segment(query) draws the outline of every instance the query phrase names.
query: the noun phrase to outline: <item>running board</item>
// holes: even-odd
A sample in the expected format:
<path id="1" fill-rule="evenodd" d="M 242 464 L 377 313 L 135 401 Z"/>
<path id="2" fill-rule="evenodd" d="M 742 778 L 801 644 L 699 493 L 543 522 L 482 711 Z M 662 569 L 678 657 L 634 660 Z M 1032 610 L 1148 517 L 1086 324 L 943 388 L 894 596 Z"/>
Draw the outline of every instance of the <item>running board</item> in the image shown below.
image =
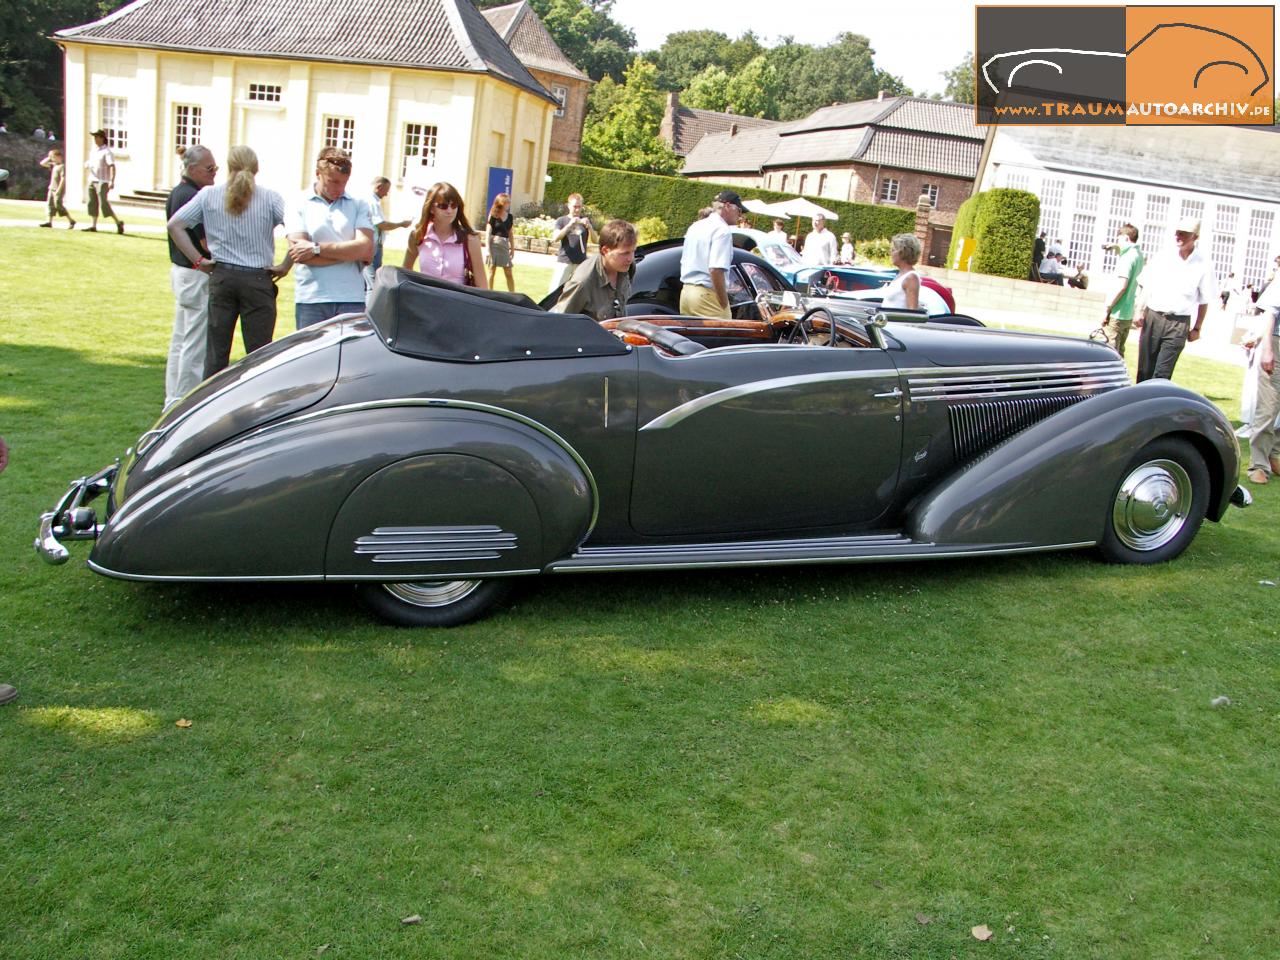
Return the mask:
<path id="1" fill-rule="evenodd" d="M 1054 545 L 1004 544 L 943 545 L 916 542 L 900 533 L 863 536 L 716 543 L 599 547 L 584 547 L 568 558 L 550 564 L 546 571 L 557 573 L 671 569 L 924 559 L 1022 553 L 1082 548 L 1096 545 L 1096 541 Z"/>

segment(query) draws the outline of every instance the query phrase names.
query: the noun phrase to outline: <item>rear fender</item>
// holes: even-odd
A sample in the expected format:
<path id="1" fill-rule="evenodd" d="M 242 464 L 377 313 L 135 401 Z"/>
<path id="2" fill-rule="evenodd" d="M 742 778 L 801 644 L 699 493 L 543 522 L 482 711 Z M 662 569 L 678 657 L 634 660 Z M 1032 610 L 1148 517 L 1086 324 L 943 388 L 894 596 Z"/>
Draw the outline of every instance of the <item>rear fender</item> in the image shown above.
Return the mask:
<path id="1" fill-rule="evenodd" d="M 589 533 L 597 507 L 594 483 L 581 459 L 555 434 L 512 411 L 451 401 L 382 401 L 318 412 L 257 430 L 154 481 L 120 507 L 102 532 L 89 561 L 99 572 L 136 579 L 321 579 L 327 574 L 337 578 L 408 579 L 423 575 L 530 572 L 571 551 Z M 443 527 L 496 527 L 494 534 L 514 534 L 516 549 L 496 549 L 506 538 L 482 545 L 498 555 L 479 564 L 475 547 L 455 561 L 419 567 L 374 559 L 396 551 L 357 552 L 356 540 L 396 527 L 418 527 L 439 538 Z M 466 536 L 486 541 L 486 532 L 472 529 Z"/>
<path id="2" fill-rule="evenodd" d="M 1013 436 L 923 496 L 909 512 L 904 531 L 915 540 L 941 544 L 985 544 L 1018 547 L 1096 543 L 1101 539 L 1109 505 L 1124 468 L 1139 448 L 1162 436 L 1182 436 L 1194 444 L 1205 459 L 1211 479 L 1209 516 L 1216 521 L 1225 512 L 1238 468 L 1238 448 L 1229 423 L 1217 408 L 1200 396 L 1165 381 L 1150 381 L 1086 399 Z"/>

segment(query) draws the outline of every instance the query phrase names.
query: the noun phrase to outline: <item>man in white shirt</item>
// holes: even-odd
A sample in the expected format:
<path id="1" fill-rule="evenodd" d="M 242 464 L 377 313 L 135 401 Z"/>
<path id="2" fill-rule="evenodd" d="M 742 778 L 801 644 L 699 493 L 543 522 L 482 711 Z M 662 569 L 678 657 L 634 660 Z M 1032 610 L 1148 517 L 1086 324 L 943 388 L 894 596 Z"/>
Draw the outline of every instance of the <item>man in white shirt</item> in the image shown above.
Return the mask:
<path id="1" fill-rule="evenodd" d="M 124 224 L 114 212 L 108 198 L 110 190 L 114 188 L 116 169 L 113 152 L 107 145 L 107 135 L 104 128 L 91 132 L 95 145 L 84 165 L 89 172 L 88 213 L 93 223 L 83 229 L 90 232 L 96 232 L 99 215 L 113 218 L 116 223 L 117 233 L 124 234 Z"/>
<path id="2" fill-rule="evenodd" d="M 1142 293 L 1133 326 L 1141 329 L 1136 382 L 1156 378 L 1171 379 L 1175 365 L 1186 343 L 1197 340 L 1210 302 L 1217 298 L 1217 286 L 1212 265 L 1196 247 L 1200 230 L 1200 220 L 1185 217 L 1175 227 L 1175 247 L 1157 253 L 1145 267 L 1139 279 Z"/>
<path id="3" fill-rule="evenodd" d="M 727 285 L 728 271 L 732 269 L 732 234 L 729 225 L 736 224 L 743 206 L 741 198 L 735 191 L 726 190 L 717 195 L 711 213 L 688 228 L 684 240 L 681 259 L 681 282 L 680 311 L 682 315 L 726 319 L 731 319 Z"/>
<path id="4" fill-rule="evenodd" d="M 820 214 L 813 218 L 813 229 L 805 239 L 802 256 L 806 264 L 815 265 L 829 265 L 835 262 L 838 251 L 838 243 L 834 233 L 827 229 L 825 217 Z"/>

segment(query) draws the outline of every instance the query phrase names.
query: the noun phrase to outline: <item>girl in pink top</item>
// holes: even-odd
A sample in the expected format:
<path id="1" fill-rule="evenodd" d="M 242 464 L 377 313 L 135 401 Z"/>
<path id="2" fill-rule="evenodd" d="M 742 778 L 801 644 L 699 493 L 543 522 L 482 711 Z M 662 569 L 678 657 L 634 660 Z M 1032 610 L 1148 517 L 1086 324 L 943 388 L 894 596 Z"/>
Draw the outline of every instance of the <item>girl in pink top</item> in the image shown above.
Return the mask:
<path id="1" fill-rule="evenodd" d="M 487 289 L 480 244 L 465 215 L 462 199 L 455 187 L 445 182 L 437 182 L 427 191 L 419 220 L 412 230 L 404 263 L 405 269 L 417 269 L 423 273 L 451 282 Z"/>

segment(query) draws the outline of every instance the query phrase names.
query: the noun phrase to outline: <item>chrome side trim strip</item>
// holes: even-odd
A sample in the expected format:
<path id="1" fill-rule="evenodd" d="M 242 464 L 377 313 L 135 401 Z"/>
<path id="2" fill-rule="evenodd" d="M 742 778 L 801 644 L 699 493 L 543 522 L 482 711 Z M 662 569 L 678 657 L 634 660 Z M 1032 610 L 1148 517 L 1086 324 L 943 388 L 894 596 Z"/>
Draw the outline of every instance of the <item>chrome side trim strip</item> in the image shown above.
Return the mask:
<path id="1" fill-rule="evenodd" d="M 314 575 L 279 576 L 170 576 L 129 574 L 108 569 L 89 559 L 88 566 L 99 574 L 117 579 L 141 582 L 162 582 L 181 583 L 188 582 L 233 583 L 256 582 L 353 582 L 357 581 L 402 582 L 421 580 L 428 581 L 439 580 L 444 576 L 440 573 L 406 575 L 401 572 L 385 575 L 342 575 L 336 576 Z M 480 579 L 515 576 L 534 575 L 543 572 L 536 569 L 453 573 L 446 574 L 450 579 Z"/>
<path id="2" fill-rule="evenodd" d="M 1004 376 L 1015 374 L 1024 374 L 1031 375 L 1046 372 L 1063 371 L 1110 371 L 1124 368 L 1124 361 L 1116 360 L 1067 363 L 1019 364 L 993 364 L 963 367 L 943 367 L 939 366 L 908 368 L 903 368 L 899 371 L 905 376 L 936 376 L 944 378 L 961 375 L 982 374 L 993 374 Z"/>
<path id="3" fill-rule="evenodd" d="M 377 528 L 369 535 L 357 538 L 354 542 L 355 556 L 372 556 L 372 563 L 428 563 L 455 562 L 499 559 L 502 551 L 517 549 L 518 536 L 491 525 L 449 527 L 397 527 Z"/>
<path id="4" fill-rule="evenodd" d="M 309 413 L 260 427 L 246 436 L 252 436 L 268 431 L 359 411 L 403 407 L 423 407 L 459 409 L 492 414 L 512 420 L 537 431 L 561 448 L 582 470 L 590 488 L 592 503 L 592 511 L 586 534 L 588 538 L 598 520 L 600 505 L 599 490 L 592 471 L 579 453 L 557 433 L 538 421 L 511 410 L 479 402 L 440 398 L 395 398 L 349 404 Z"/>
<path id="5" fill-rule="evenodd" d="M 676 425 L 694 414 L 716 405 L 753 394 L 792 387 L 819 383 L 874 379 L 897 378 L 897 370 L 889 369 L 873 371 L 839 371 L 791 376 L 740 384 L 714 391 L 680 405 L 660 415 L 641 427 L 641 431 L 665 429 Z"/>
<path id="6" fill-rule="evenodd" d="M 1045 545 L 1008 547 L 939 548 L 929 544 L 916 544 L 909 541 L 904 549 L 852 554 L 843 556 L 798 556 L 790 557 L 707 561 L 694 559 L 684 560 L 673 559 L 622 563 L 579 561 L 580 554 L 549 565 L 547 573 L 573 573 L 678 569 L 705 569 L 754 566 L 789 566 L 810 564 L 847 563 L 965 558 L 976 556 L 1012 555 L 1089 548 L 1097 545 L 1097 540 Z"/>

